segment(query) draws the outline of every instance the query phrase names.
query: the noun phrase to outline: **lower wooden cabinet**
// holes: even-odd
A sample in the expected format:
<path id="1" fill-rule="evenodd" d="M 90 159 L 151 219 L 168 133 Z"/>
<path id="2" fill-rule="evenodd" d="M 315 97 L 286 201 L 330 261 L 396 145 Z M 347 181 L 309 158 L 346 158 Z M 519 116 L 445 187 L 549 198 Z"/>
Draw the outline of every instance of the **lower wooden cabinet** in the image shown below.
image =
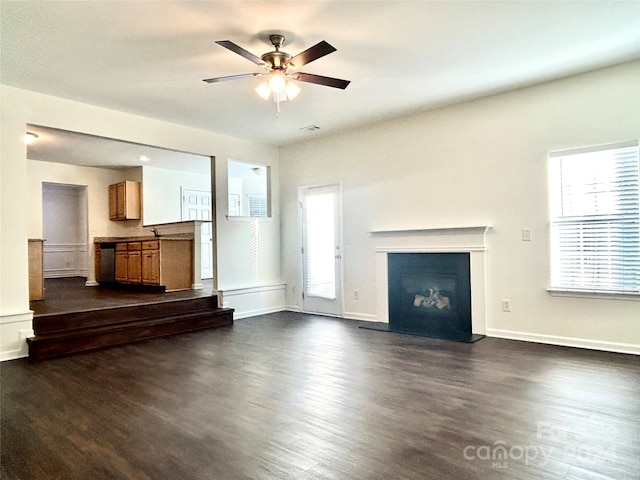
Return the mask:
<path id="1" fill-rule="evenodd" d="M 150 285 L 164 285 L 167 291 L 183 290 L 192 288 L 193 280 L 193 241 L 189 239 L 160 239 L 138 242 L 117 242 L 115 250 L 115 281 L 124 283 Z"/>
<path id="2" fill-rule="evenodd" d="M 142 282 L 146 284 L 160 285 L 160 250 L 159 241 L 147 241 L 142 243 L 142 257 L 141 261 L 142 275 Z"/>
<path id="3" fill-rule="evenodd" d="M 141 259 L 140 242 L 132 242 L 128 244 L 127 259 L 127 283 L 142 283 Z"/>
<path id="4" fill-rule="evenodd" d="M 123 242 L 124 243 L 117 243 L 115 247 L 115 278 L 116 282 L 128 282 L 128 258 L 127 243 Z"/>
<path id="5" fill-rule="evenodd" d="M 28 257 L 29 279 L 29 300 L 44 300 L 44 287 L 43 264 L 43 240 L 37 239 L 28 239 Z"/>

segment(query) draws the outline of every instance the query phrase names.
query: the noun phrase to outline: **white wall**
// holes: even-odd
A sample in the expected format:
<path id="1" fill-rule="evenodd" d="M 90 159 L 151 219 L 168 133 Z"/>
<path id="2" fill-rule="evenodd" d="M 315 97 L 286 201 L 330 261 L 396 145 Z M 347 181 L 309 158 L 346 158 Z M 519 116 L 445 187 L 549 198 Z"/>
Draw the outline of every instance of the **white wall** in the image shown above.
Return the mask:
<path id="1" fill-rule="evenodd" d="M 218 190 L 218 215 L 226 213 L 226 160 L 231 158 L 248 163 L 270 165 L 276 178 L 278 174 L 278 148 L 253 143 L 230 137 L 166 122 L 0 85 L 0 99 L 2 104 L 0 130 L 2 141 L 0 145 L 0 359 L 14 358 L 26 354 L 25 336 L 30 333 L 32 316 L 28 301 L 28 280 L 27 239 L 42 237 L 41 194 L 30 195 L 26 192 L 33 189 L 33 179 L 29 178 L 25 146 L 22 140 L 27 124 L 34 124 L 198 154 L 217 158 L 213 170 L 221 169 L 222 179 L 216 179 L 214 191 Z M 218 265 L 217 277 L 221 283 L 230 278 L 239 286 L 255 283 L 251 271 L 247 269 L 249 252 L 241 250 L 246 238 L 251 236 L 251 225 L 246 223 L 230 225 L 227 221 L 217 223 Z M 261 258 L 259 283 L 265 279 L 280 281 L 280 266 L 279 262 L 280 236 L 278 219 L 274 218 L 272 222 L 263 224 L 259 254 Z M 72 177 L 65 181 L 48 178 L 45 180 L 74 184 L 79 181 L 69 173 L 63 173 Z M 95 230 L 89 225 L 89 236 L 101 236 Z M 106 196 L 96 194 L 97 201 L 108 202 Z M 53 164 L 47 164 L 46 169 L 57 169 Z M 25 208 L 29 209 L 29 215 L 25 217 Z"/>
<path id="2" fill-rule="evenodd" d="M 87 268 L 88 239 L 87 230 L 87 196 L 86 187 L 80 186 L 55 183 L 42 183 L 43 236 L 45 240 L 44 245 L 43 258 L 44 278 L 78 276 L 87 276 Z"/>
<path id="3" fill-rule="evenodd" d="M 81 203 L 83 186 L 73 186 L 56 183 L 47 183 L 42 185 L 43 209 L 43 233 L 47 240 L 57 243 L 74 243 L 87 241 L 83 232 L 86 227 L 86 221 Z"/>
<path id="4" fill-rule="evenodd" d="M 640 138 L 640 61 L 380 124 L 281 149 L 281 185 L 284 279 L 288 285 L 287 304 L 294 308 L 301 308 L 300 234 L 298 220 L 297 186 L 343 181 L 344 263 L 344 316 L 358 318 L 375 316 L 376 299 L 374 253 L 375 240 L 366 232 L 380 230 L 486 225 L 494 227 L 488 238 L 488 335 L 640 353 L 640 301 L 551 297 L 546 290 L 549 285 L 549 220 L 547 196 L 547 154 L 552 151 Z M 512 313 L 502 313 L 499 300 L 512 299 Z M 521 229 L 532 228 L 533 242 L 522 242 Z M 353 290 L 360 291 L 359 301 L 354 299 Z M 299 287 L 293 296 L 291 286 Z"/>
<path id="5" fill-rule="evenodd" d="M 264 161 L 257 155 L 252 159 L 233 157 L 233 161 L 271 167 L 272 196 L 271 194 L 272 218 L 251 219 L 240 217 L 228 217 L 228 162 L 217 159 L 215 167 L 218 228 L 218 234 L 223 231 L 232 241 L 223 241 L 218 237 L 217 262 L 221 273 L 218 286 L 220 290 L 233 290 L 281 283 L 280 251 L 272 248 L 274 244 L 280 245 L 279 161 Z M 248 251 L 256 254 L 247 255 Z"/>
<path id="6" fill-rule="evenodd" d="M 178 222 L 182 220 L 181 201 L 181 188 L 211 191 L 211 175 L 198 173 L 149 167 L 144 166 L 143 171 L 143 180 L 142 184 L 144 209 L 143 216 L 144 225 Z"/>

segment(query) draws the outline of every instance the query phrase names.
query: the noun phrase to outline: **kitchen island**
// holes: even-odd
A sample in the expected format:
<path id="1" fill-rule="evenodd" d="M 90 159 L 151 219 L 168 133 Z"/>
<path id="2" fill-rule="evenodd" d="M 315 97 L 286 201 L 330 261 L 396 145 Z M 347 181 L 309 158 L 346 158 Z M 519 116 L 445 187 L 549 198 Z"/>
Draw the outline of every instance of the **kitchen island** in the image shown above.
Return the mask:
<path id="1" fill-rule="evenodd" d="M 193 249 L 193 234 L 175 234 L 164 236 L 106 237 L 94 237 L 96 279 L 101 284 L 114 284 L 133 287 L 143 286 L 168 291 L 186 290 L 193 288 L 193 272 L 194 268 Z"/>

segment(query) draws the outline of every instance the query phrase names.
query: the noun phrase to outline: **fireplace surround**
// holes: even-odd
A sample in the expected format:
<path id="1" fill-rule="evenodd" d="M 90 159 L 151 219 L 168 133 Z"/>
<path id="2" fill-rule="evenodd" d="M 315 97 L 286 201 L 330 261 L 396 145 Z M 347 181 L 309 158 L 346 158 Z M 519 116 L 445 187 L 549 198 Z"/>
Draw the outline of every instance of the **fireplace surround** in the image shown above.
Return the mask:
<path id="1" fill-rule="evenodd" d="M 485 275 L 486 235 L 490 226 L 475 226 L 401 230 L 378 230 L 369 232 L 375 242 L 377 314 L 377 322 L 364 323 L 361 328 L 366 328 L 470 342 L 483 338 L 486 331 L 486 284 Z M 404 271 L 400 276 L 394 279 L 397 270 Z M 394 306 L 399 301 L 400 307 Z"/>

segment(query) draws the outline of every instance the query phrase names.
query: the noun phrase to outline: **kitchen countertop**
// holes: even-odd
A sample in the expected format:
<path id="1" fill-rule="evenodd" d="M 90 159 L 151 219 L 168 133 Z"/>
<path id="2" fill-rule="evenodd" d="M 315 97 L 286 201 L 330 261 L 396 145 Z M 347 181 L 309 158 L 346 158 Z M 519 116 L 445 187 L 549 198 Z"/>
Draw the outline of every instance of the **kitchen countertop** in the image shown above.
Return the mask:
<path id="1" fill-rule="evenodd" d="M 142 241 L 165 240 L 171 240 L 173 241 L 178 240 L 182 241 L 189 240 L 193 240 L 193 234 L 172 234 L 170 235 L 161 235 L 158 237 L 152 235 L 146 236 L 118 237 L 94 237 L 94 243 L 107 243 L 130 242 Z"/>

